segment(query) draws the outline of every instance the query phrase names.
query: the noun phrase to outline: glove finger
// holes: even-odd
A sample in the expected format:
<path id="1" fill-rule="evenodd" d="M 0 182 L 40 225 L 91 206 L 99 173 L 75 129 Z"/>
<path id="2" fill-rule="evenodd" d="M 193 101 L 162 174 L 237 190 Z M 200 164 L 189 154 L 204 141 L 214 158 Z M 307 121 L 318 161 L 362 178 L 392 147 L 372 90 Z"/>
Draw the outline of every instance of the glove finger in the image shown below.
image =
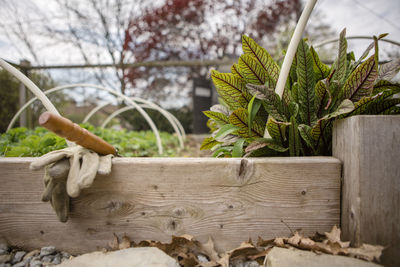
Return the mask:
<path id="1" fill-rule="evenodd" d="M 42 194 L 42 201 L 45 202 L 49 201 L 51 198 L 55 185 L 55 181 L 49 175 L 47 169 L 46 169 L 44 177 L 45 190 L 44 191 Z"/>
<path id="2" fill-rule="evenodd" d="M 80 194 L 80 189 L 78 183 L 79 179 L 80 163 L 80 156 L 81 155 L 77 154 L 71 158 L 70 159 L 70 168 L 67 180 L 66 189 L 67 187 L 67 192 L 70 197 L 76 197 Z"/>
<path id="3" fill-rule="evenodd" d="M 82 157 L 82 163 L 81 168 L 79 174 L 79 182 L 78 182 L 80 189 L 82 189 L 87 188 L 91 186 L 96 176 L 98 168 L 99 168 L 99 156 L 97 153 L 87 150 Z"/>
<path id="4" fill-rule="evenodd" d="M 43 167 L 59 160 L 65 157 L 70 157 L 74 155 L 81 147 L 77 146 L 72 146 L 74 147 L 68 147 L 60 150 L 52 151 L 36 159 L 30 165 L 30 169 L 33 170 L 37 170 Z"/>
<path id="5" fill-rule="evenodd" d="M 112 154 L 108 154 L 110 155 L 102 156 L 100 157 L 98 171 L 97 169 L 97 173 L 103 175 L 107 175 L 111 173 L 112 161 L 113 156 Z"/>
<path id="6" fill-rule="evenodd" d="M 54 179 L 65 181 L 68 175 L 70 167 L 70 164 L 69 159 L 65 158 L 62 159 L 58 161 L 48 168 L 48 174 Z"/>
<path id="7" fill-rule="evenodd" d="M 62 183 L 57 183 L 53 191 L 51 202 L 53 208 L 58 218 L 61 222 L 65 222 L 68 220 L 69 208 L 69 197 L 66 191 L 65 187 L 65 183 L 60 182 Z"/>
<path id="8" fill-rule="evenodd" d="M 56 150 L 58 151 L 53 151 L 46 154 L 34 160 L 30 165 L 30 169 L 33 170 L 37 170 L 43 167 L 61 159 L 67 156 L 67 153 L 61 150 Z"/>

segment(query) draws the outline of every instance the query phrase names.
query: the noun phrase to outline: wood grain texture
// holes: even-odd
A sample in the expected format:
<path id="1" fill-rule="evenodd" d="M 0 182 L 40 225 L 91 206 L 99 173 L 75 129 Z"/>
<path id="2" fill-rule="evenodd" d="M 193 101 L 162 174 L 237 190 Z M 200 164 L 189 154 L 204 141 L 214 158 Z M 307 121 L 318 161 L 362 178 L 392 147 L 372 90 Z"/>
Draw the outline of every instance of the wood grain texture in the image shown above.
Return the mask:
<path id="1" fill-rule="evenodd" d="M 341 217 L 342 234 L 345 240 L 350 240 L 356 245 L 363 243 L 368 243 L 384 245 L 394 244 L 400 241 L 400 116 L 356 116 L 335 122 L 333 133 L 333 155 L 343 162 L 342 210 Z"/>
<path id="2" fill-rule="evenodd" d="M 0 158 L 0 232 L 11 244 L 30 249 L 48 245 L 53 245 L 60 249 L 74 253 L 91 251 L 108 246 L 114 233 L 120 236 L 126 233 L 133 241 L 150 240 L 169 242 L 172 235 L 190 234 L 204 243 L 210 235 L 214 240 L 218 250 L 224 251 L 238 246 L 250 237 L 256 241 L 258 236 L 269 238 L 291 234 L 289 230 L 282 220 L 293 230 L 300 228 L 307 234 L 328 231 L 335 224 L 339 224 L 340 210 L 340 161 L 331 157 L 231 159 L 197 158 L 114 158 L 112 174 L 108 176 L 98 176 L 92 187 L 82 192 L 81 196 L 72 200 L 72 211 L 69 221 L 64 224 L 59 222 L 49 204 L 40 202 L 40 196 L 43 189 L 42 180 L 43 171 L 31 172 L 28 167 L 33 158 Z"/>

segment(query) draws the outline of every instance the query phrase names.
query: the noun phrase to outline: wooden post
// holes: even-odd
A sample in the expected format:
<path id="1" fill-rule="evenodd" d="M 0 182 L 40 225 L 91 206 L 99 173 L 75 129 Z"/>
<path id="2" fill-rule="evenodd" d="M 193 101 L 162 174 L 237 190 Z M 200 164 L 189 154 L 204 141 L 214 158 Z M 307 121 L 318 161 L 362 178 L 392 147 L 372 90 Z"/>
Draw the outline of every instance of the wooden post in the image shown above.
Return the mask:
<path id="1" fill-rule="evenodd" d="M 342 189 L 341 227 L 344 240 L 351 240 L 353 244 L 357 246 L 363 243 L 386 245 L 400 243 L 400 116 L 369 116 L 356 116 L 335 122 L 333 132 L 333 156 L 341 160 L 343 164 Z"/>

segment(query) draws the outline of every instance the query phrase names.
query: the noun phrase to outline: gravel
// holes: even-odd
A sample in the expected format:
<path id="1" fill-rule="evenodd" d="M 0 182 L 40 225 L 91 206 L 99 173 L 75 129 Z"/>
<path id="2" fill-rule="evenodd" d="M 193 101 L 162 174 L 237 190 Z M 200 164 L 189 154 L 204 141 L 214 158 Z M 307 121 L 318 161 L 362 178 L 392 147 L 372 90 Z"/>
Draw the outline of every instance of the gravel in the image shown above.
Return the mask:
<path id="1" fill-rule="evenodd" d="M 67 252 L 59 251 L 53 246 L 49 246 L 41 248 L 40 250 L 24 251 L 18 248 L 13 248 L 8 246 L 8 244 L 0 242 L 0 267 L 51 267 L 61 263 L 66 260 L 72 256 Z"/>

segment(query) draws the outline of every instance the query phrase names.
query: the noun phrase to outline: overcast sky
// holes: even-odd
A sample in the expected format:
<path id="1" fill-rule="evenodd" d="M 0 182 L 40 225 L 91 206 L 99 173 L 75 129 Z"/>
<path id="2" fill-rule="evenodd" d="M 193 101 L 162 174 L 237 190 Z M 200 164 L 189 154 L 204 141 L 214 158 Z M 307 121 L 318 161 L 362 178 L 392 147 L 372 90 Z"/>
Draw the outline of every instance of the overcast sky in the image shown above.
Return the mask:
<path id="1" fill-rule="evenodd" d="M 345 26 L 347 30 L 347 36 L 356 35 L 365 35 L 369 36 L 376 35 L 387 32 L 390 33 L 387 38 L 400 42 L 400 0 L 319 0 L 316 5 L 315 9 L 318 10 L 325 22 L 331 24 L 338 34 Z M 0 31 L 0 56 L 5 59 L 17 62 L 23 57 L 24 51 L 18 51 L 10 42 Z M 39 53 L 40 57 L 44 57 L 41 63 L 52 64 L 61 64 L 65 63 L 70 64 L 74 62 L 79 55 L 76 57 L 70 54 L 59 55 L 55 58 L 53 52 L 46 51 L 42 46 L 44 53 Z M 349 49 L 354 50 L 357 58 L 371 41 L 349 40 Z M 30 0 L 36 3 L 39 7 L 45 9 L 46 7 L 51 8 L 52 1 L 46 0 Z M 22 12 L 29 12 L 27 16 L 34 20 L 34 12 L 29 8 Z M 381 43 L 382 49 L 393 49 L 394 46 Z M 23 5 L 28 0 L 21 0 L 16 3 Z M 56 18 L 55 21 L 50 21 L 47 23 L 59 23 Z M 14 0 L 4 0 L 8 2 Z"/>
<path id="2" fill-rule="evenodd" d="M 339 32 L 346 27 L 347 32 L 347 36 L 356 35 L 368 35 L 366 36 L 378 35 L 382 33 L 389 33 L 388 38 L 400 42 L 400 0 L 319 0 L 316 5 L 315 9 L 321 12 L 326 22 L 331 24 L 334 29 Z M 348 40 L 350 50 L 355 50 L 356 56 L 363 52 L 363 49 L 368 45 L 370 41 L 354 40 Z M 389 45 L 381 43 L 381 47 L 386 47 Z"/>

